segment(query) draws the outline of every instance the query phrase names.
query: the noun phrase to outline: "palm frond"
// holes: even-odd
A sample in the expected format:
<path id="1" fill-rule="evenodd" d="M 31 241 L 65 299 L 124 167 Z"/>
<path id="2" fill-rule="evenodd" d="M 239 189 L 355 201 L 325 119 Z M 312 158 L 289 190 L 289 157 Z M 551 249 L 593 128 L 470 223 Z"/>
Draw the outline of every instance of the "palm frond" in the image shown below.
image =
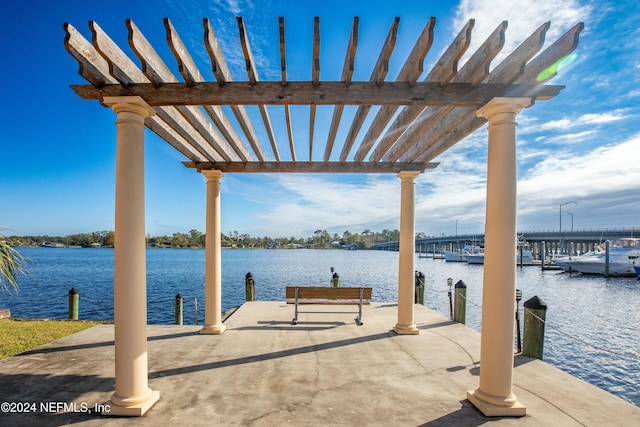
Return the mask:
<path id="1" fill-rule="evenodd" d="M 26 260 L 19 252 L 12 248 L 6 240 L 0 240 L 0 290 L 10 291 L 11 290 L 18 291 L 18 279 L 20 275 L 24 275 L 28 273 L 26 266 Z"/>

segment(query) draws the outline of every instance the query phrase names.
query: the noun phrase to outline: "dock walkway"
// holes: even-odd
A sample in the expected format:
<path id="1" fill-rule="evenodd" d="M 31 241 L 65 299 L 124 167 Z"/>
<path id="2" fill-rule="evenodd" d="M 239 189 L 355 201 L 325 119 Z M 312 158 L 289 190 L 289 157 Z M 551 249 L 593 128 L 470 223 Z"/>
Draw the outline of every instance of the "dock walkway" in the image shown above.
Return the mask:
<path id="1" fill-rule="evenodd" d="M 373 303 L 364 309 L 362 327 L 354 324 L 353 307 L 309 305 L 299 314 L 299 324 L 292 326 L 293 307 L 283 302 L 247 302 L 226 320 L 227 330 L 223 335 L 198 335 L 199 326 L 148 326 L 149 386 L 160 393 L 160 399 L 145 416 L 137 419 L 104 417 L 94 412 L 94 407 L 108 401 L 114 389 L 113 325 L 99 325 L 0 362 L 0 402 L 58 402 L 67 404 L 67 411 L 1 414 L 2 425 L 59 425 L 70 423 L 80 426 L 143 426 L 240 425 L 273 426 L 279 425 L 456 426 L 475 426 L 487 423 L 502 426 L 563 426 L 640 425 L 640 408 L 538 360 L 517 356 L 512 390 L 527 409 L 527 416 L 520 418 L 486 418 L 466 400 L 466 390 L 474 390 L 479 384 L 480 334 L 422 306 L 415 305 L 415 319 L 421 335 L 400 337 L 390 330 L 397 320 L 397 305 L 388 303 Z"/>

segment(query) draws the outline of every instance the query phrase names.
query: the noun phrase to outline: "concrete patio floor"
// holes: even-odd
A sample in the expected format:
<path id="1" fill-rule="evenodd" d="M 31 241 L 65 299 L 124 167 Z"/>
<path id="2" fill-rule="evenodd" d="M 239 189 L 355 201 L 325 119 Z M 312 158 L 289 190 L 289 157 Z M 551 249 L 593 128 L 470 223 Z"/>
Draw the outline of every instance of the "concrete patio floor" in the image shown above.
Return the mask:
<path id="1" fill-rule="evenodd" d="M 338 305 L 304 305 L 297 326 L 292 326 L 293 306 L 280 302 L 251 302 L 245 304 L 226 320 L 227 330 L 223 335 L 198 335 L 199 326 L 148 326 L 149 386 L 160 393 L 160 399 L 143 418 L 104 417 L 95 411 L 96 406 L 108 401 L 114 389 L 113 325 L 99 325 L 0 362 L 0 402 L 35 403 L 35 411 L 0 414 L 0 426 L 75 424 L 85 426 L 138 425 L 142 426 L 241 425 L 271 426 L 284 425 L 476 426 L 486 424 L 505 426 L 567 426 L 640 425 L 640 408 L 545 363 L 521 356 L 516 357 L 513 390 L 519 401 L 527 407 L 527 416 L 519 418 L 486 418 L 466 400 L 466 390 L 474 390 L 479 384 L 480 334 L 418 304 L 415 308 L 415 321 L 421 332 L 416 336 L 399 336 L 390 330 L 397 320 L 396 304 L 374 303 L 364 307 L 362 327 L 354 324 L 357 307 Z"/>

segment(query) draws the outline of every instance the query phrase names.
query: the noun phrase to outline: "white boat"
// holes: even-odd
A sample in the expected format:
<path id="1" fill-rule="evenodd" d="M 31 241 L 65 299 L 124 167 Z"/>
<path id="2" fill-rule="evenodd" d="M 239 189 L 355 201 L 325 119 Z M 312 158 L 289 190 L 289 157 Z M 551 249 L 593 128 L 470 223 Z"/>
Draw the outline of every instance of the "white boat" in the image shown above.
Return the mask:
<path id="1" fill-rule="evenodd" d="M 466 262 L 465 254 L 470 253 L 476 251 L 480 251 L 481 249 L 480 247 L 475 245 L 467 244 L 461 249 L 457 251 L 444 251 L 444 257 L 446 262 Z"/>
<path id="2" fill-rule="evenodd" d="M 519 241 L 516 249 L 517 257 L 516 261 L 518 265 L 533 265 L 533 255 L 527 244 Z M 465 254 L 465 258 L 469 264 L 484 264 L 484 254 L 483 250 L 478 252 Z"/>
<path id="3" fill-rule="evenodd" d="M 465 258 L 468 264 L 483 264 L 484 262 L 484 252 L 478 252 L 474 253 L 469 253 L 465 254 Z"/>
<path id="4" fill-rule="evenodd" d="M 65 246 L 64 244 L 60 243 L 47 242 L 43 242 L 41 246 L 43 247 L 52 248 L 64 248 Z"/>
<path id="5" fill-rule="evenodd" d="M 621 238 L 611 243 L 609 253 L 609 269 L 608 274 L 614 276 L 635 276 L 634 261 L 640 257 L 640 238 Z M 560 267 L 563 271 L 570 272 L 577 272 L 585 274 L 595 274 L 602 275 L 606 274 L 605 269 L 606 251 L 599 251 L 579 256 L 556 259 L 554 263 Z"/>

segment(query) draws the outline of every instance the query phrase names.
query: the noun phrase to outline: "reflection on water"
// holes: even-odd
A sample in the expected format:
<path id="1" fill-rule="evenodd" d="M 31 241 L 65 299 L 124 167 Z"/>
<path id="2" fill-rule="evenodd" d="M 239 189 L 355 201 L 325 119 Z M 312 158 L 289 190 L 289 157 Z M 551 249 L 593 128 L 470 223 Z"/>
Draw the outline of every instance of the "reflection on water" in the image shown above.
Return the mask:
<path id="1" fill-rule="evenodd" d="M 640 282 L 635 278 L 613 278 L 574 276 L 532 267 L 525 267 L 517 271 L 518 288 L 523 292 L 523 302 L 537 294 L 548 306 L 544 356 L 545 361 L 640 406 L 640 367 L 638 350 L 640 315 Z M 288 285 L 328 285 L 331 277 L 330 267 L 334 266 L 345 286 L 372 286 L 374 301 L 397 301 L 398 252 L 378 251 L 304 250 L 222 250 L 223 312 L 244 302 L 244 282 L 246 273 L 251 272 L 255 278 L 257 300 L 284 300 L 284 287 Z M 71 249 L 19 248 L 30 261 L 29 269 L 33 274 L 20 279 L 20 294 L 1 294 L 1 308 L 10 308 L 12 317 L 67 318 L 68 291 L 74 286 L 80 290 L 80 319 L 113 319 L 113 251 L 109 249 Z M 204 250 L 148 249 L 147 254 L 148 323 L 173 324 L 175 295 L 179 293 L 183 296 L 185 324 L 193 324 L 195 320 L 194 299 L 198 300 L 198 318 L 201 323 L 204 318 Z M 447 278 L 464 281 L 467 286 L 467 325 L 477 330 L 481 328 L 481 311 L 483 266 L 429 259 L 416 259 L 416 269 L 426 275 L 425 305 L 445 315 L 449 314 Z"/>

